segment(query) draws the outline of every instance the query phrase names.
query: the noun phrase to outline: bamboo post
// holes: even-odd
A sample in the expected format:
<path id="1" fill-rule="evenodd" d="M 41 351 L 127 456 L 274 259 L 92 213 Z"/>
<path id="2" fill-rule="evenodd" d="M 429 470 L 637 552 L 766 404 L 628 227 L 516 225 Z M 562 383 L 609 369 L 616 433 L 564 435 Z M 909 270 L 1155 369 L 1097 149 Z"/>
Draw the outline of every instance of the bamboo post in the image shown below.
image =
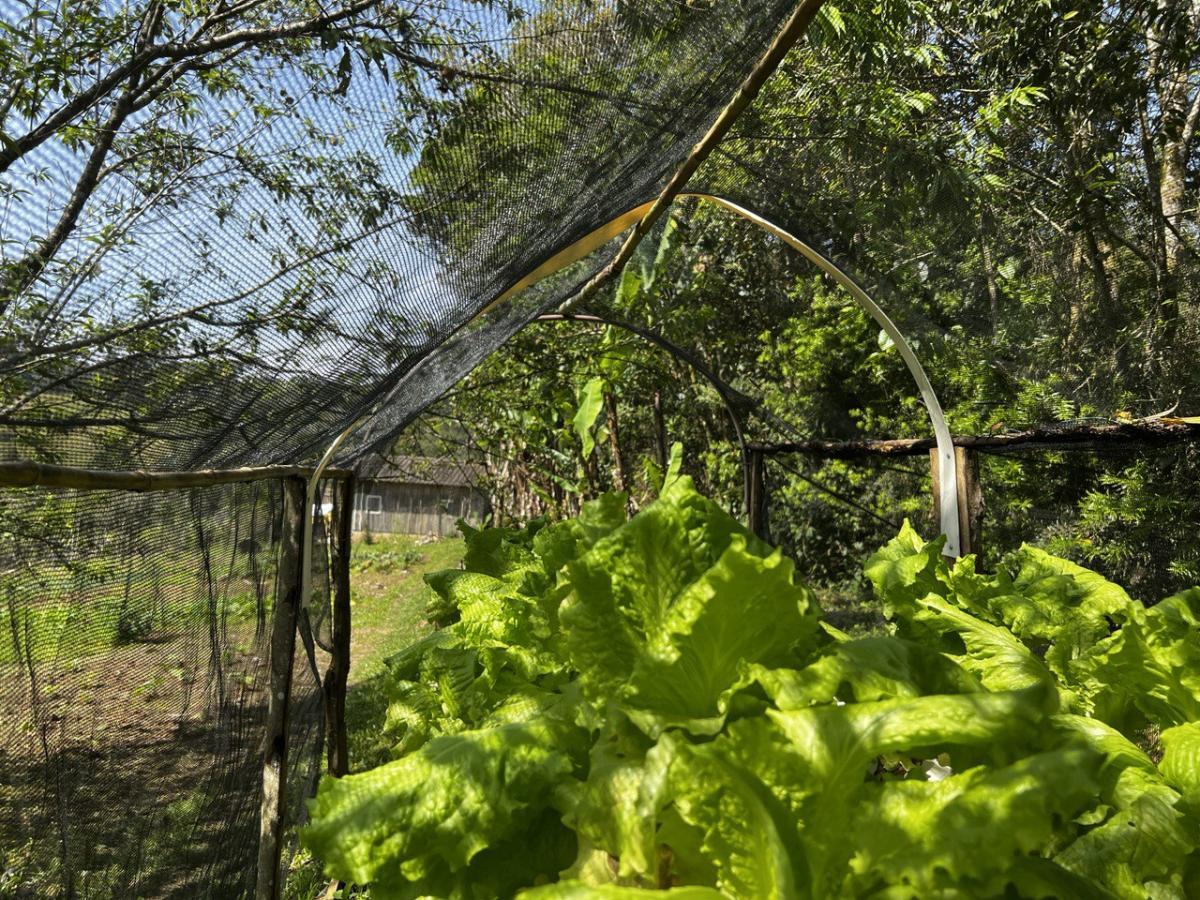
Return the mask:
<path id="1" fill-rule="evenodd" d="M 764 470 L 765 466 L 763 453 L 754 449 L 746 449 L 744 457 L 745 499 L 747 514 L 747 529 L 757 537 L 769 541 L 767 521 L 767 503 Z"/>
<path id="2" fill-rule="evenodd" d="M 306 509 L 306 483 L 303 478 L 289 477 L 283 483 L 283 512 L 275 603 L 272 618 L 269 658 L 270 689 L 263 747 L 263 774 L 256 893 L 256 900 L 279 900 L 281 889 L 281 852 L 288 760 L 289 707 L 294 657 L 297 616 L 301 601 L 301 569 L 304 517 L 312 512 Z"/>
<path id="3" fill-rule="evenodd" d="M 960 541 L 961 555 L 975 554 L 977 558 L 981 557 L 980 527 L 984 506 L 979 476 L 979 459 L 977 450 L 961 446 L 955 446 L 957 478 L 956 487 L 960 528 Z M 936 511 L 940 495 L 940 468 L 937 448 L 929 450 L 931 469 L 932 491 Z"/>
<path id="4" fill-rule="evenodd" d="M 329 774 L 339 777 L 348 773 L 347 739 L 345 714 L 347 684 L 350 665 L 350 639 L 351 621 L 350 598 L 350 570 L 351 540 L 355 490 L 355 480 L 351 478 L 335 483 L 333 493 L 332 525 L 329 537 L 330 549 L 332 605 L 332 654 L 324 681 L 324 694 Z"/>

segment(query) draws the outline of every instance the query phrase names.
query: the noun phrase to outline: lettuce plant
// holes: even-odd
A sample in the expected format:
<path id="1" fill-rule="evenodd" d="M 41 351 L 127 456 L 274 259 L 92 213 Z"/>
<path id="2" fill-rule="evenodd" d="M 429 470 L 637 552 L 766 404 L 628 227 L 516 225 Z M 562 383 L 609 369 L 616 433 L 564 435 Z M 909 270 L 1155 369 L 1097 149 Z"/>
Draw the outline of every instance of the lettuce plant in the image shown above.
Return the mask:
<path id="1" fill-rule="evenodd" d="M 970 558 L 949 566 L 938 541 L 924 542 L 908 527 L 871 559 L 866 570 L 889 620 L 889 633 L 854 639 L 826 623 L 789 562 L 677 477 L 657 500 L 628 522 L 619 494 L 592 501 L 574 521 L 467 532 L 466 570 L 428 576 L 442 606 L 458 620 L 390 661 L 391 703 L 382 727 L 394 738 L 396 759 L 373 770 L 322 782 L 302 838 L 338 879 L 371 885 L 372 897 L 631 898 L 656 891 L 678 898 L 1200 897 L 1200 589 L 1146 608 L 1094 573 L 1025 547 L 1012 573 L 978 574 Z"/>

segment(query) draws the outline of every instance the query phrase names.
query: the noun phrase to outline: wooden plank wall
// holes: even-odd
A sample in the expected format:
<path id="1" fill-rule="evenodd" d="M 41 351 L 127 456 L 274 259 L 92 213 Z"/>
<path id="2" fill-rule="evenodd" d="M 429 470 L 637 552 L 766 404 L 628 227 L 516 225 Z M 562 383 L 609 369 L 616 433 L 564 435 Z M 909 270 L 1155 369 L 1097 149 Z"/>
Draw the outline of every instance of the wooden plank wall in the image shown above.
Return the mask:
<path id="1" fill-rule="evenodd" d="M 355 531 L 369 531 L 380 534 L 431 534 L 442 536 L 457 534 L 456 521 L 460 517 L 475 525 L 482 520 L 487 500 L 480 494 L 468 487 L 403 484 L 363 480 L 356 491 L 353 527 Z M 382 510 L 377 513 L 368 513 L 371 496 L 379 496 Z"/>

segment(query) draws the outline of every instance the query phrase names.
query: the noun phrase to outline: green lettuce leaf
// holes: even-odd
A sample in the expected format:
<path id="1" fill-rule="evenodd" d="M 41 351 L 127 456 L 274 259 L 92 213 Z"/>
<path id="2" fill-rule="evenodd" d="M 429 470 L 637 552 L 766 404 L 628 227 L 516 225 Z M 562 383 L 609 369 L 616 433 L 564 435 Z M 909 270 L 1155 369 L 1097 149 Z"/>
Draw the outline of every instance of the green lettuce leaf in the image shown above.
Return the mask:
<path id="1" fill-rule="evenodd" d="M 988 691 L 1019 690 L 1035 686 L 1044 687 L 1048 697 L 1053 695 L 1056 706 L 1055 680 L 1043 662 L 1005 628 L 985 622 L 934 595 L 929 595 L 914 602 L 909 609 L 907 623 L 915 636 L 940 649 L 979 680 Z"/>
<path id="2" fill-rule="evenodd" d="M 668 734 L 663 740 L 671 748 L 670 791 L 675 809 L 683 821 L 699 830 L 701 850 L 717 871 L 716 886 L 729 897 L 788 898 L 797 896 L 797 886 L 809 881 L 794 821 L 786 807 L 763 782 L 715 744 L 694 745 Z"/>
<path id="3" fill-rule="evenodd" d="M 566 881 L 534 888 L 522 892 L 517 896 L 523 900 L 656 900 L 663 897 L 672 900 L 725 900 L 726 895 L 712 888 L 696 886 L 677 887 L 664 890 L 657 890 L 611 885 L 591 885 L 576 881 Z"/>
<path id="4" fill-rule="evenodd" d="M 1133 900 L 1148 897 L 1186 899 L 1181 862 L 1196 844 L 1182 835 L 1179 814 L 1168 806 L 1151 799 L 1135 801 L 1129 808 L 1118 811 L 1103 823 L 1087 832 L 1054 857 L 1055 863 L 1106 888 L 1116 896 Z"/>
<path id="5" fill-rule="evenodd" d="M 371 885 L 370 894 L 371 900 L 416 900 L 435 896 L 444 900 L 489 900 L 500 897 L 513 897 L 522 887 L 552 882 L 577 854 L 578 841 L 574 833 L 563 824 L 555 810 L 545 809 L 524 821 L 518 832 L 494 843 L 474 856 L 468 866 L 454 871 L 442 860 L 434 860 L 420 882 L 384 881 Z"/>
<path id="6" fill-rule="evenodd" d="M 613 701 L 651 737 L 674 725 L 703 735 L 720 730 L 729 694 L 737 685 L 745 664 L 783 659 L 794 645 L 816 632 L 810 593 L 795 582 L 793 564 L 777 551 L 771 553 L 724 512 L 694 492 L 689 479 L 680 478 L 666 489 L 664 496 L 568 566 L 571 592 L 559 612 L 567 657 L 591 696 Z"/>
<path id="7" fill-rule="evenodd" d="M 899 534 L 868 559 L 864 571 L 878 598 L 883 602 L 885 615 L 889 617 L 901 615 L 918 599 L 931 594 L 945 596 L 948 591 L 948 570 L 941 551 L 945 541 L 943 537 L 931 542 L 925 542 L 905 519 Z"/>
<path id="8" fill-rule="evenodd" d="M 904 753 L 915 759 L 932 759 L 947 753 L 954 771 L 982 762 L 1009 762 L 1038 744 L 1045 716 L 1045 699 L 1039 686 L 1022 691 L 936 696 L 768 712 L 768 718 L 788 742 L 782 750 L 757 721 L 739 722 L 730 727 L 733 752 L 787 800 L 799 823 L 814 884 L 820 886 L 843 869 L 851 842 L 846 841 L 852 808 L 876 759 L 885 754 Z"/>
<path id="9" fill-rule="evenodd" d="M 1200 821 L 1200 722 L 1191 722 L 1165 730 L 1160 736 L 1164 752 L 1159 768 L 1164 778 L 1181 793 L 1185 802 L 1191 809 L 1195 817 Z"/>
<path id="10" fill-rule="evenodd" d="M 552 632 L 551 624 L 543 607 L 534 599 L 520 592 L 518 588 L 499 579 L 476 572 L 452 570 L 426 576 L 427 582 L 459 609 L 460 621 L 454 626 L 461 641 L 474 648 L 489 648 L 506 650 L 512 662 L 526 678 L 533 679 L 540 675 L 561 670 L 561 662 L 549 643 Z"/>
<path id="11" fill-rule="evenodd" d="M 977 767 L 934 782 L 909 780 L 870 784 L 859 792 L 859 801 L 851 814 L 846 834 L 852 835 L 845 881 L 839 885 L 833 872 L 824 896 L 872 896 L 889 886 L 902 885 L 910 897 L 949 896 L 984 897 L 1004 895 L 1007 886 L 1029 878 L 1021 875 L 1022 859 L 1043 849 L 1067 821 L 1094 797 L 1097 757 L 1084 749 L 1064 749 L 1030 755 L 1001 768 Z"/>
<path id="12" fill-rule="evenodd" d="M 748 661 L 777 659 L 798 642 L 815 632 L 815 617 L 803 615 L 810 603 L 807 591 L 793 583 L 793 564 L 778 552 L 765 559 L 747 553 L 742 536 L 736 536 L 716 564 L 681 594 L 650 638 L 649 649 L 637 658 L 626 695 L 629 715 L 653 735 L 667 725 L 676 724 L 712 734 L 719 729 L 727 693 L 737 681 L 741 667 Z"/>
<path id="13" fill-rule="evenodd" d="M 312 823 L 302 831 L 302 841 L 324 862 L 330 875 L 347 881 L 399 887 L 463 870 L 483 850 L 519 833 L 523 825 L 549 807 L 553 790 L 573 773 L 585 745 L 583 732 L 554 718 L 545 717 L 529 722 L 435 738 L 404 758 L 361 774 L 323 779 L 315 799 L 309 802 Z"/>
<path id="14" fill-rule="evenodd" d="M 892 637 L 870 637 L 836 643 L 825 648 L 817 660 L 802 669 L 770 669 L 756 664 L 749 667 L 747 675 L 761 685 L 778 709 L 788 710 L 833 702 L 862 702 L 945 693 L 966 693 L 981 690 L 979 682 L 955 662 L 936 650 L 914 642 Z"/>
<path id="15" fill-rule="evenodd" d="M 1120 626 L 1140 620 L 1144 610 L 1123 589 L 1093 572 L 1066 560 L 1054 557 L 1037 548 L 1023 546 L 1019 552 L 1020 569 L 1013 583 L 1014 593 L 992 601 L 992 607 L 1014 634 L 1028 642 L 1050 644 L 1045 658 L 1051 669 L 1061 676 L 1065 674 L 1067 665 Z"/>
<path id="16" fill-rule="evenodd" d="M 570 793 L 571 802 L 563 819 L 591 844 L 604 850 L 617 861 L 619 875 L 626 878 L 638 876 L 650 877 L 655 875 L 657 865 L 655 825 L 661 810 L 668 800 L 668 771 L 671 758 L 670 748 L 656 745 L 643 754 L 626 742 L 611 738 L 599 741 L 592 749 L 587 781 Z"/>
<path id="17" fill-rule="evenodd" d="M 1145 612 L 1138 621 L 1131 622 L 1068 664 L 1068 678 L 1081 697 L 1087 712 L 1129 734 L 1148 722 L 1164 728 L 1200 719 L 1200 589 L 1193 589 L 1162 601 Z"/>
<path id="18" fill-rule="evenodd" d="M 412 681 L 417 679 L 421 664 L 427 652 L 435 647 L 450 646 L 459 646 L 461 642 L 454 627 L 451 627 L 434 631 L 413 643 L 401 651 L 385 659 L 383 663 L 392 676 L 400 680 Z"/>
<path id="19" fill-rule="evenodd" d="M 1181 796 L 1169 785 L 1147 755 L 1117 731 L 1097 720 L 1067 715 L 1054 717 L 1055 730 L 1082 741 L 1102 756 L 1098 792 L 1092 803 L 1100 806 L 1083 821 L 1099 820 L 1096 824 L 1054 857 L 1056 863 L 1089 880 L 1106 885 L 1116 896 L 1128 898 L 1152 896 L 1182 898 L 1182 871 L 1178 862 L 1195 848 L 1197 836 L 1177 807 Z"/>

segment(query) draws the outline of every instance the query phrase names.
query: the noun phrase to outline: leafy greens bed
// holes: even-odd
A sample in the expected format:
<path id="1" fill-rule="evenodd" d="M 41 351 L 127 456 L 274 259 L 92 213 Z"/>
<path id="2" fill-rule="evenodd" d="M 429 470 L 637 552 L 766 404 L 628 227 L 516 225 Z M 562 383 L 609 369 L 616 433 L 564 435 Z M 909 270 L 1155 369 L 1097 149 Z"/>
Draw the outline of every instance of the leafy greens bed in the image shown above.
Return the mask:
<path id="1" fill-rule="evenodd" d="M 866 568 L 895 634 L 854 640 L 827 623 L 785 559 L 677 477 L 657 501 L 627 522 L 620 494 L 594 500 L 575 521 L 469 532 L 466 569 L 429 576 L 443 613 L 460 619 L 391 660 L 392 698 L 386 721 L 398 758 L 371 771 L 322 782 L 304 839 L 336 878 L 372 886 L 372 897 L 632 897 L 659 888 L 679 897 L 1198 897 L 1200 888 L 1200 588 L 1147 608 L 1096 574 L 1032 548 L 1021 548 L 1015 575 L 979 575 L 970 557 L 948 569 L 938 541 L 925 543 L 907 526 Z"/>

